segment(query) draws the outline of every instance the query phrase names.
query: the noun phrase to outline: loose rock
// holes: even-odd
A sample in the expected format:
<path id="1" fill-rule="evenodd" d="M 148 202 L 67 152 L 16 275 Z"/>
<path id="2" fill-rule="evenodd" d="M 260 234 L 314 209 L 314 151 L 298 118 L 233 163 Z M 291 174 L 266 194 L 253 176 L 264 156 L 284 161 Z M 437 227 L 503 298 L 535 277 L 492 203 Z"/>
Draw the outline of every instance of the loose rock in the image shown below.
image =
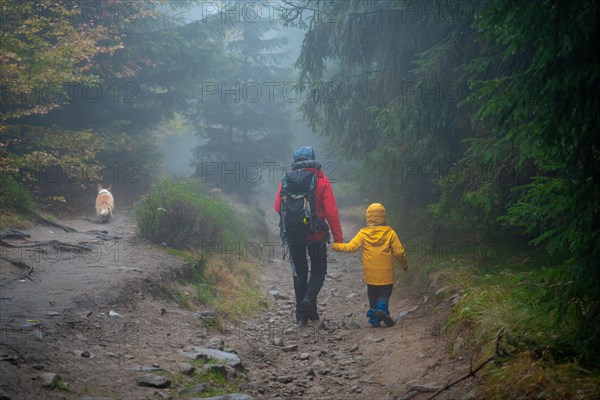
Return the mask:
<path id="1" fill-rule="evenodd" d="M 58 374 L 54 373 L 47 372 L 39 375 L 40 378 L 42 382 L 42 387 L 51 389 L 55 387 L 57 387 L 56 386 L 60 380 L 60 376 Z"/>
<path id="2" fill-rule="evenodd" d="M 206 347 L 212 349 L 223 350 L 224 344 L 223 340 L 219 337 L 218 337 L 214 336 L 216 337 L 211 337 L 208 341 Z"/>
<path id="3" fill-rule="evenodd" d="M 197 384 L 190 388 L 186 388 L 179 390 L 178 394 L 180 395 L 197 394 L 202 392 L 206 392 L 211 390 L 211 387 L 207 384 L 199 383 L 201 384 Z"/>
<path id="4" fill-rule="evenodd" d="M 276 300 L 289 300 L 289 297 L 282 295 L 281 295 L 279 291 L 275 290 L 270 290 L 268 293 Z"/>
<path id="5" fill-rule="evenodd" d="M 80 400 L 114 400 L 113 398 L 109 397 L 85 397 Z M 2 400 L 1 396 L 0 399 L 1 400 Z"/>
<path id="6" fill-rule="evenodd" d="M 198 312 L 195 314 L 198 318 L 202 319 L 206 319 L 211 320 L 215 318 L 216 318 L 216 312 L 211 310 L 205 310 L 207 311 L 202 311 Z"/>
<path id="7" fill-rule="evenodd" d="M 284 375 L 286 376 L 281 376 L 277 378 L 277 381 L 285 384 L 290 383 L 294 380 L 294 377 L 290 375 Z"/>
<path id="8" fill-rule="evenodd" d="M 133 371 L 142 372 L 150 372 L 163 371 L 163 369 L 159 367 L 153 367 L 155 366 L 150 367 L 142 366 L 136 366 L 129 369 L 129 370 Z"/>
<path id="9" fill-rule="evenodd" d="M 181 363 L 177 364 L 178 367 L 180 372 L 185 375 L 192 375 L 193 373 L 196 369 L 196 367 L 190 364 L 186 363 Z"/>
<path id="10" fill-rule="evenodd" d="M 166 378 L 162 376 L 158 375 L 151 374 L 147 374 L 137 379 L 137 383 L 139 386 L 143 386 L 159 388 L 165 388 L 170 386 L 171 382 Z"/>
<path id="11" fill-rule="evenodd" d="M 195 352 L 180 352 L 183 356 L 194 360 L 201 359 L 208 360 L 206 359 L 213 358 L 219 362 L 233 367 L 239 368 L 243 367 L 241 361 L 237 355 L 235 354 L 218 350 L 200 347 L 194 347 Z"/>
<path id="12" fill-rule="evenodd" d="M 201 400 L 253 400 L 253 397 L 246 394 L 238 393 L 232 393 L 234 394 L 230 394 L 213 397 L 208 398 L 204 398 Z"/>
<path id="13" fill-rule="evenodd" d="M 296 344 L 292 344 L 294 345 L 290 345 L 282 347 L 282 351 L 286 352 L 290 352 L 295 351 L 298 349 L 298 345 Z"/>

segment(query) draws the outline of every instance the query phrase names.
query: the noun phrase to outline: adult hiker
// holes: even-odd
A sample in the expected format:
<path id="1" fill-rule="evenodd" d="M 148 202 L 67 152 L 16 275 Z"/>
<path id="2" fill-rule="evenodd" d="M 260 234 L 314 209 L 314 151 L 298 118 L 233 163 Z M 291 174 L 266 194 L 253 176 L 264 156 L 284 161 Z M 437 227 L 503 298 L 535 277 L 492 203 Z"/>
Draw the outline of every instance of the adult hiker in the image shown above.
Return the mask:
<path id="1" fill-rule="evenodd" d="M 296 322 L 300 325 L 306 325 L 308 320 L 315 321 L 320 319 L 317 307 L 317 297 L 323 284 L 327 271 L 327 245 L 330 228 L 335 242 L 343 242 L 343 236 L 336 202 L 330 182 L 321 169 L 321 164 L 315 161 L 315 152 L 311 146 L 302 146 L 294 151 L 292 155 L 294 161 L 289 172 L 284 175 L 275 200 L 274 209 L 279 214 L 282 240 L 287 248 L 292 269 L 296 306 Z M 308 259 L 310 257 L 310 271 Z"/>

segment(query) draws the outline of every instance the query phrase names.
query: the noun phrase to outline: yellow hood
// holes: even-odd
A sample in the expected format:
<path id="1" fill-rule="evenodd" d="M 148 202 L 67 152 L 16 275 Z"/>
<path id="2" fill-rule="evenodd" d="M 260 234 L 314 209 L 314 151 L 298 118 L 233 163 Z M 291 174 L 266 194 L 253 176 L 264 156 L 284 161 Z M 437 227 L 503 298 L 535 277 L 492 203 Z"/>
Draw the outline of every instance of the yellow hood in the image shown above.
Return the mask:
<path id="1" fill-rule="evenodd" d="M 373 203 L 367 208 L 366 213 L 366 218 L 367 226 L 380 225 L 387 225 L 386 218 L 386 210 L 382 204 L 378 203 Z"/>

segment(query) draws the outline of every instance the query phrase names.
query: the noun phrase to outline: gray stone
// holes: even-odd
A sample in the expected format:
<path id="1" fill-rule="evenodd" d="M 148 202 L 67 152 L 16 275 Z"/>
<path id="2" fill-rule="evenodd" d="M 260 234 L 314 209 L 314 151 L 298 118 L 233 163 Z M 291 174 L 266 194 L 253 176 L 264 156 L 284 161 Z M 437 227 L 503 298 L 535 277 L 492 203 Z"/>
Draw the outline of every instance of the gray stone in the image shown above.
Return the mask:
<path id="1" fill-rule="evenodd" d="M 111 397 L 84 397 L 80 400 L 115 400 Z M 1 400 L 1 397 L 0 399 Z"/>
<path id="2" fill-rule="evenodd" d="M 286 376 L 281 376 L 277 377 L 277 381 L 285 384 L 290 383 L 294 380 L 294 377 L 290 375 L 284 375 Z"/>
<path id="3" fill-rule="evenodd" d="M 297 334 L 298 332 L 297 328 L 295 327 L 289 327 L 291 328 L 287 328 L 284 333 L 287 336 L 292 336 Z"/>
<path id="4" fill-rule="evenodd" d="M 46 373 L 41 373 L 39 376 L 42 382 L 42 387 L 51 389 L 55 387 L 57 387 L 56 386 L 60 380 L 60 376 L 59 375 L 55 373 L 45 372 Z"/>
<path id="5" fill-rule="evenodd" d="M 171 382 L 166 378 L 162 376 L 158 375 L 151 374 L 147 374 L 135 380 L 139 386 L 143 386 L 159 388 L 165 388 L 170 386 Z"/>
<path id="6" fill-rule="evenodd" d="M 291 344 L 293 345 L 284 346 L 281 350 L 285 352 L 289 352 L 296 351 L 298 349 L 298 345 L 296 344 Z"/>
<path id="7" fill-rule="evenodd" d="M 442 388 L 439 386 L 434 382 L 433 383 L 423 384 L 424 385 L 416 384 L 412 384 L 409 386 L 409 390 L 414 390 L 422 393 L 435 392 Z"/>
<path id="8" fill-rule="evenodd" d="M 230 394 L 224 395 L 214 397 L 198 399 L 191 399 L 194 400 L 253 400 L 253 397 L 249 395 L 241 393 L 234 393 Z"/>
<path id="9" fill-rule="evenodd" d="M 0 400 L 10 400 L 10 398 L 6 392 L 0 388 Z"/>
<path id="10" fill-rule="evenodd" d="M 221 350 L 223 350 L 224 344 L 223 340 L 219 337 L 215 336 L 209 339 L 206 348 Z"/>
<path id="11" fill-rule="evenodd" d="M 477 391 L 476 389 L 472 389 L 472 390 L 465 394 L 461 399 L 462 400 L 473 400 L 477 398 Z"/>
<path id="12" fill-rule="evenodd" d="M 178 363 L 177 365 L 179 369 L 180 372 L 185 375 L 192 375 L 196 369 L 196 367 L 188 363 Z"/>
<path id="13" fill-rule="evenodd" d="M 142 366 L 136 366 L 129 369 L 129 370 L 133 371 L 142 372 L 150 372 L 163 371 L 163 369 L 159 367 L 153 367 L 155 366 L 150 367 Z"/>
<path id="14" fill-rule="evenodd" d="M 289 297 L 282 295 L 279 291 L 275 290 L 270 290 L 268 293 L 276 300 L 289 300 Z"/>
<path id="15" fill-rule="evenodd" d="M 273 345 L 281 347 L 284 343 L 283 338 L 279 337 L 278 337 L 274 339 L 273 340 Z"/>
<path id="16" fill-rule="evenodd" d="M 48 311 L 47 310 L 46 315 L 51 316 L 60 316 L 61 314 L 60 312 L 52 311 Z"/>
<path id="17" fill-rule="evenodd" d="M 210 358 L 217 360 L 217 362 L 225 364 L 234 367 L 242 368 L 242 364 L 240 358 L 235 354 L 219 350 L 206 348 L 202 347 L 194 347 L 195 351 L 191 352 L 181 352 L 182 356 L 195 360 L 202 359 L 207 360 Z"/>
<path id="18" fill-rule="evenodd" d="M 352 330 L 361 328 L 360 324 L 353 320 L 351 320 L 347 322 L 346 321 L 342 321 L 341 326 L 342 329 Z"/>
<path id="19" fill-rule="evenodd" d="M 111 397 L 84 397 L 80 400 L 115 400 Z M 1 400 L 2 400 L 1 396 L 0 399 Z"/>
<path id="20" fill-rule="evenodd" d="M 206 319 L 211 320 L 215 318 L 216 318 L 216 312 L 211 310 L 205 310 L 207 311 L 202 311 L 198 312 L 195 314 L 198 318 L 202 319 Z"/>
<path id="21" fill-rule="evenodd" d="M 200 383 L 189 388 L 185 388 L 178 391 L 179 395 L 198 394 L 198 393 L 210 391 L 212 389 L 208 384 Z"/>
<path id="22" fill-rule="evenodd" d="M 310 354 L 308 353 L 300 353 L 298 357 L 299 359 L 305 361 L 303 360 L 308 360 L 310 358 Z"/>

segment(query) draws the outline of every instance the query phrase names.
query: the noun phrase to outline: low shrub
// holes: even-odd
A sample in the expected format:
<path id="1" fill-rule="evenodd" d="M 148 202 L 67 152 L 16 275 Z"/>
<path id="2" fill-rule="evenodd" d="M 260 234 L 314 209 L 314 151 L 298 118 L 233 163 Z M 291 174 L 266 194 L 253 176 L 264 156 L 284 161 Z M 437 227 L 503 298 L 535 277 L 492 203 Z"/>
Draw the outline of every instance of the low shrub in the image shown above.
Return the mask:
<path id="1" fill-rule="evenodd" d="M 8 210 L 18 212 L 25 212 L 32 209 L 36 206 L 34 199 L 21 185 L 9 176 L 4 174 L 0 174 L 0 208 L 4 211 Z"/>
<path id="2" fill-rule="evenodd" d="M 232 209 L 224 202 L 213 198 L 203 193 L 197 182 L 190 180 L 176 180 L 169 178 L 163 178 L 153 186 L 150 192 L 142 197 L 134 206 L 134 219 L 141 235 L 155 243 L 165 244 L 176 249 L 196 249 L 216 243 L 226 243 L 241 239 L 235 227 L 240 223 Z"/>

